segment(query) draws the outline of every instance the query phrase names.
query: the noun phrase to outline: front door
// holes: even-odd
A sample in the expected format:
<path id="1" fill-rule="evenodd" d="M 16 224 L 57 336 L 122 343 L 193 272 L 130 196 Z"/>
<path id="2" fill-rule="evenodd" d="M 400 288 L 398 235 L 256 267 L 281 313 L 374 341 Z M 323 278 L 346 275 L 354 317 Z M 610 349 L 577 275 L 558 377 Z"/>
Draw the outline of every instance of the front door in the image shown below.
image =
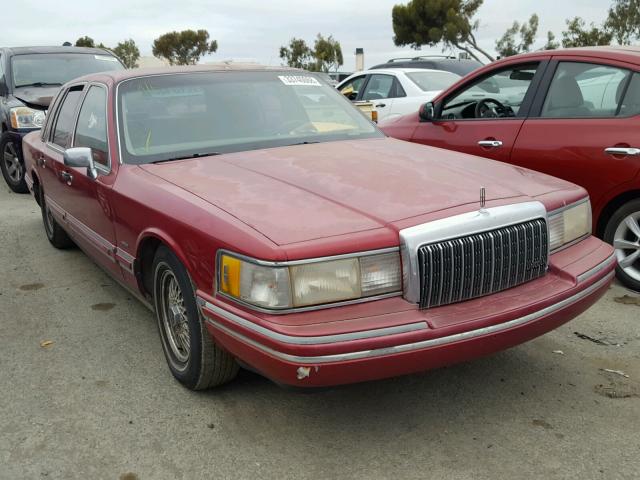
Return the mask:
<path id="1" fill-rule="evenodd" d="M 543 73 L 546 62 L 530 62 L 525 64 L 517 64 L 506 67 L 477 79 L 473 79 L 448 96 L 436 109 L 436 117 L 433 122 L 420 123 L 413 136 L 412 141 L 437 147 L 444 148 L 503 161 L 509 161 L 511 151 L 526 116 L 537 85 Z"/>

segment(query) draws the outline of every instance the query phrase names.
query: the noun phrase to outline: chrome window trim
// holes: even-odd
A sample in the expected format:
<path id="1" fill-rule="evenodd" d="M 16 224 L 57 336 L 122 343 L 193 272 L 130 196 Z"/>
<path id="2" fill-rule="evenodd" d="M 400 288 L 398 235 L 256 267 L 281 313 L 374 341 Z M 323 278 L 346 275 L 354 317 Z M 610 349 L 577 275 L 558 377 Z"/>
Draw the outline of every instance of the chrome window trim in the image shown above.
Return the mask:
<path id="1" fill-rule="evenodd" d="M 276 315 L 311 311 L 355 304 L 394 297 L 403 295 L 401 291 L 391 292 L 383 294 L 363 297 L 344 301 L 314 305 L 302 307 L 294 307 L 275 309 L 260 307 L 231 296 L 219 290 L 220 281 L 220 257 L 224 254 L 261 266 L 274 267 L 286 267 L 298 265 L 369 256 L 380 254 L 399 252 L 399 247 L 391 247 L 386 248 L 352 253 L 298 260 L 282 261 L 267 261 L 254 258 L 225 249 L 220 249 L 216 252 L 215 265 L 215 289 L 216 294 L 222 297 L 247 308 L 258 312 Z"/>
<path id="2" fill-rule="evenodd" d="M 71 90 L 77 87 L 82 87 L 80 98 L 74 114 L 73 126 L 71 132 L 70 145 L 73 145 L 75 134 L 75 130 L 77 123 L 80 107 L 84 101 L 84 97 L 86 93 L 85 88 L 89 85 L 85 82 L 78 82 L 67 87 L 64 92 L 64 97 L 56 109 L 54 122 L 51 127 L 46 143 L 57 146 L 59 151 L 65 152 L 63 148 L 53 142 L 52 138 L 55 134 L 55 130 L 57 123 L 60 111 L 67 97 Z"/>
<path id="3" fill-rule="evenodd" d="M 593 228 L 593 223 L 592 212 L 590 202 L 590 197 L 588 196 L 584 198 L 577 201 L 554 210 L 548 213 L 548 226 L 552 218 L 552 217 L 562 213 L 565 211 L 580 205 L 584 203 L 589 203 L 589 232 L 581 237 L 562 245 L 554 250 L 550 250 L 550 253 L 553 254 L 563 250 L 572 246 L 578 243 L 591 236 Z M 550 226 L 549 229 L 550 234 Z M 550 242 L 550 236 L 549 239 Z"/>
<path id="4" fill-rule="evenodd" d="M 313 345 L 337 343 L 347 341 L 366 339 L 430 329 L 429 328 L 426 321 L 415 322 L 408 324 L 341 334 L 337 334 L 321 336 L 294 336 L 283 334 L 261 326 L 253 322 L 198 297 L 197 300 L 201 309 L 207 309 L 215 314 L 220 316 L 237 326 L 241 326 L 266 337 L 281 342 L 296 345 Z"/>
<path id="5" fill-rule="evenodd" d="M 75 147 L 76 133 L 78 126 L 79 118 L 87 96 L 92 87 L 101 88 L 105 94 L 105 122 L 107 142 L 107 157 L 108 165 L 104 165 L 94 162 L 94 167 L 105 175 L 109 175 L 112 171 L 111 156 L 111 148 L 108 129 L 109 125 L 108 118 L 108 93 L 109 91 L 107 85 L 103 83 L 94 81 L 87 84 L 85 86 L 74 124 L 74 128 L 72 134 L 72 139 L 71 143 L 72 147 Z"/>
<path id="6" fill-rule="evenodd" d="M 482 209 L 453 216 L 418 225 L 404 229 L 399 232 L 400 237 L 403 278 L 403 288 L 404 298 L 411 303 L 418 303 L 420 299 L 420 281 L 418 261 L 418 248 L 423 245 L 445 241 L 476 234 L 542 218 L 547 222 L 547 229 L 549 228 L 546 208 L 541 202 L 537 201 L 526 202 Z M 550 251 L 547 255 L 547 265 L 549 259 Z"/>
<path id="7" fill-rule="evenodd" d="M 557 303 L 527 315 L 513 320 L 483 328 L 463 332 L 443 337 L 376 349 L 328 355 L 312 356 L 301 356 L 284 353 L 262 344 L 244 335 L 233 330 L 209 317 L 206 318 L 206 322 L 215 328 L 238 340 L 280 360 L 300 364 L 313 365 L 344 361 L 359 360 L 409 352 L 422 349 L 446 345 L 492 334 L 500 333 L 506 330 L 522 326 L 570 306 L 588 296 L 602 287 L 612 280 L 615 272 L 611 272 L 601 279 L 578 293 Z"/>

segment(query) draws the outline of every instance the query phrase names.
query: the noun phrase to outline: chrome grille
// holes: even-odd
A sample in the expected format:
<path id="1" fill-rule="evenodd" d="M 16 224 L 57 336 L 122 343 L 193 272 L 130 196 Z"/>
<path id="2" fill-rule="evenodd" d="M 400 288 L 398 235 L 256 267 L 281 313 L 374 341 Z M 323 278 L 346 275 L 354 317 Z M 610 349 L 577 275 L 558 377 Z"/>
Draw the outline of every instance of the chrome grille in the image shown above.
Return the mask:
<path id="1" fill-rule="evenodd" d="M 420 280 L 420 308 L 428 308 L 458 302 L 504 290 L 542 276 L 546 271 L 548 259 L 548 237 L 546 221 L 542 218 L 514 225 L 454 239 L 420 246 L 418 250 L 418 257 Z"/>

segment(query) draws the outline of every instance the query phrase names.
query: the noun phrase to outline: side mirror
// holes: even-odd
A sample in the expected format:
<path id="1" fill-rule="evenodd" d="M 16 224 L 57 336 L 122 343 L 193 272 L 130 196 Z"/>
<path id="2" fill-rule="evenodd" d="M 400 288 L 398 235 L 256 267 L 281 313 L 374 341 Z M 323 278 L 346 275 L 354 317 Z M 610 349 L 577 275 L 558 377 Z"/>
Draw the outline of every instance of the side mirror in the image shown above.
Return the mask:
<path id="1" fill-rule="evenodd" d="M 77 168 L 87 168 L 87 176 L 92 179 L 96 179 L 98 174 L 94 164 L 92 151 L 91 148 L 85 147 L 74 147 L 65 150 L 63 157 L 64 163 L 65 166 Z"/>
<path id="2" fill-rule="evenodd" d="M 435 117 L 435 104 L 432 102 L 427 102 L 420 107 L 419 112 L 419 117 L 421 122 L 432 122 Z"/>

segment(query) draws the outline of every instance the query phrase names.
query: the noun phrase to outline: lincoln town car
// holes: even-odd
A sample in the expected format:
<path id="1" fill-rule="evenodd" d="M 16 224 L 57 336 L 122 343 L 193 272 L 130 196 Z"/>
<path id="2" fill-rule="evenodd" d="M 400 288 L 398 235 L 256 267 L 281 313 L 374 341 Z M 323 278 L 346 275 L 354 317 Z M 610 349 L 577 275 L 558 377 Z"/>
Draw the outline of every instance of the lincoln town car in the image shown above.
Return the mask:
<path id="1" fill-rule="evenodd" d="M 41 208 L 45 235 L 56 249 L 76 245 L 155 312 L 161 344 L 171 373 L 188 389 L 204 389 L 230 381 L 241 367 L 252 369 L 280 384 L 301 387 L 320 387 L 391 377 L 453 364 L 517 345 L 552 330 L 585 311 L 607 291 L 617 265 L 612 247 L 591 235 L 591 206 L 586 190 L 564 180 L 492 160 L 388 138 L 332 87 L 308 72 L 278 68 L 195 67 L 117 71 L 89 75 L 64 85 L 53 102 L 43 130 L 27 134 L 23 144 L 27 184 Z"/>

